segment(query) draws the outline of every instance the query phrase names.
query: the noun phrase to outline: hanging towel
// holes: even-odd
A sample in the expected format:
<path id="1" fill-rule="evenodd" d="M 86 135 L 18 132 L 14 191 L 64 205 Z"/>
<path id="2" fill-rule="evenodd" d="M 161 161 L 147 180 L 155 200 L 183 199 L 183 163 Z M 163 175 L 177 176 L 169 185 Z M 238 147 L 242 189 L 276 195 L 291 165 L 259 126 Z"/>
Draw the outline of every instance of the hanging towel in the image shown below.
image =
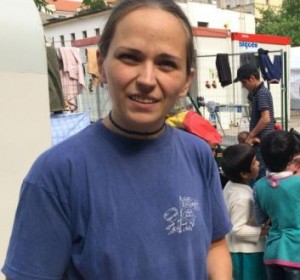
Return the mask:
<path id="1" fill-rule="evenodd" d="M 230 67 L 229 62 L 228 54 L 217 54 L 216 59 L 216 65 L 218 73 L 219 81 L 220 82 L 222 87 L 232 84 L 232 80 L 231 71 Z"/>
<path id="2" fill-rule="evenodd" d="M 269 56 L 269 51 L 261 48 L 258 51 L 260 67 L 261 72 L 264 80 L 265 80 L 269 83 L 273 83 L 278 84 L 280 81 L 282 74 L 282 56 L 280 55 L 274 55 L 274 61 L 272 62 Z"/>
<path id="3" fill-rule="evenodd" d="M 60 70 L 62 86 L 64 98 L 67 104 L 69 103 L 76 108 L 76 97 L 85 87 L 84 79 L 84 75 L 82 61 L 80 56 L 79 49 L 74 47 L 60 47 L 58 50 L 58 56 L 62 61 L 63 66 L 61 70 Z"/>
<path id="4" fill-rule="evenodd" d="M 89 73 L 92 77 L 92 81 L 94 86 L 98 86 L 99 84 L 99 73 L 97 57 L 97 52 L 98 48 L 96 47 L 91 47 L 86 49 L 87 63 L 87 73 Z"/>
<path id="5" fill-rule="evenodd" d="M 64 101 L 62 87 L 60 74 L 59 69 L 59 64 L 57 54 L 55 48 L 51 46 L 52 47 L 46 47 L 47 58 L 48 76 L 49 91 L 50 111 L 53 112 L 59 112 L 64 110 Z"/>

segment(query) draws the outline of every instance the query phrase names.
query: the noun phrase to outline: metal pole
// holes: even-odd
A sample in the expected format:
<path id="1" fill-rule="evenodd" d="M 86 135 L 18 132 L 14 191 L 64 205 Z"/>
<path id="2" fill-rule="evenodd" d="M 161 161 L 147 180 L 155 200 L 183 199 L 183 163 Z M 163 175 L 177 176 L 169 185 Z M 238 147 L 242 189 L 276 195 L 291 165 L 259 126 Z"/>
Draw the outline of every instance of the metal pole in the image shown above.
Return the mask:
<path id="1" fill-rule="evenodd" d="M 285 117 L 285 121 L 284 126 L 285 130 L 288 130 L 288 101 L 287 84 L 287 53 L 285 50 L 284 55 L 284 73 L 284 83 L 283 87 L 284 93 L 284 103 Z"/>

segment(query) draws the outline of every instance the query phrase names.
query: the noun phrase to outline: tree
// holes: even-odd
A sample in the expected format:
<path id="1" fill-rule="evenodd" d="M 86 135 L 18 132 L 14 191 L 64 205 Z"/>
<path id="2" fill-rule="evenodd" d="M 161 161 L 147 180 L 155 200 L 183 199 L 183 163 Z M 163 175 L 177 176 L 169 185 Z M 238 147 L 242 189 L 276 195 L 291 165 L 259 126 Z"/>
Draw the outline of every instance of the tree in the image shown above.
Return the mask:
<path id="1" fill-rule="evenodd" d="M 269 34 L 281 36 L 286 36 L 291 37 L 293 46 L 300 46 L 300 32 L 299 34 L 300 18 L 299 16 L 300 12 L 300 1 L 290 0 L 283 0 L 282 6 L 280 10 L 276 11 L 272 10 L 269 6 L 266 10 L 260 10 L 262 17 L 261 19 L 257 21 L 256 29 L 256 33 L 265 34 Z"/>
<path id="2" fill-rule="evenodd" d="M 83 0 L 82 2 L 82 6 L 88 9 L 92 10 L 105 8 L 106 7 L 106 3 L 104 1 L 100 0 Z"/>
<path id="3" fill-rule="evenodd" d="M 47 7 L 48 4 L 46 0 L 34 0 L 35 3 L 39 11 L 44 10 L 45 10 L 46 13 L 51 13 L 53 12 L 49 9 Z M 53 0 L 56 1 L 58 0 Z"/>

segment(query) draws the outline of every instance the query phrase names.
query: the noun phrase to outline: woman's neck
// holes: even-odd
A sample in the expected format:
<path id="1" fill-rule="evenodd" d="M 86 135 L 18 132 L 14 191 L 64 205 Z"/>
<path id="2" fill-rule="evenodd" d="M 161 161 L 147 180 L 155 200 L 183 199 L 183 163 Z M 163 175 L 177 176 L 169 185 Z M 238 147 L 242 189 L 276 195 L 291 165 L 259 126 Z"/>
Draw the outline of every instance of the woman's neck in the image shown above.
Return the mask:
<path id="1" fill-rule="evenodd" d="M 165 127 L 165 123 L 164 123 L 157 129 L 153 131 L 141 131 L 131 130 L 123 127 L 115 121 L 113 117 L 111 111 L 108 116 L 103 119 L 102 122 L 106 127 L 112 131 L 125 136 L 129 138 L 138 139 L 153 139 L 157 137 L 164 131 Z"/>

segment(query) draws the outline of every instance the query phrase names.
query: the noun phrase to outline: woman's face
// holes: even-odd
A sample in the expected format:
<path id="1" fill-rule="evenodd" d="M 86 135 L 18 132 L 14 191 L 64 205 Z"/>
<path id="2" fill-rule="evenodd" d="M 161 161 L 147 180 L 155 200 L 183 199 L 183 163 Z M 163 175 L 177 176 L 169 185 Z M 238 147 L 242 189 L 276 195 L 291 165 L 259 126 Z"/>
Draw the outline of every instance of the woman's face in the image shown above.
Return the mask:
<path id="1" fill-rule="evenodd" d="M 193 72 L 188 75 L 186 71 L 186 55 L 187 32 L 184 28 L 180 20 L 171 14 L 157 8 L 141 8 L 128 14 L 118 23 L 106 57 L 102 61 L 100 66 L 102 81 L 107 84 L 112 100 L 112 114 L 115 121 L 124 128 L 140 131 L 153 131 L 162 125 L 165 120 L 165 117 L 177 99 L 186 95 L 192 76 Z"/>

